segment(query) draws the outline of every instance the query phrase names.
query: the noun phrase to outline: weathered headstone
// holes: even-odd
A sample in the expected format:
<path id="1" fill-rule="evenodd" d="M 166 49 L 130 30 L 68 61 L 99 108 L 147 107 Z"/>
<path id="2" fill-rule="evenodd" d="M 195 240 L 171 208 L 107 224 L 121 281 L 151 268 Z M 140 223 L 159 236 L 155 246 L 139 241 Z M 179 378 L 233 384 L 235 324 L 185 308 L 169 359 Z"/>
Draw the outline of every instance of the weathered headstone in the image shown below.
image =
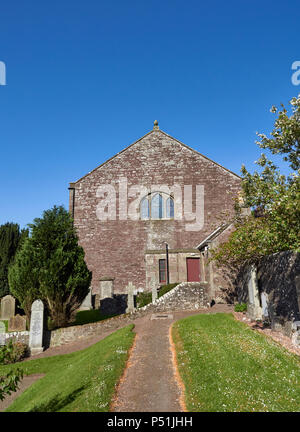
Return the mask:
<path id="1" fill-rule="evenodd" d="M 8 330 L 11 331 L 25 331 L 26 329 L 26 317 L 24 317 L 20 315 L 17 314 L 16 316 L 10 318 L 8 325 Z"/>
<path id="2" fill-rule="evenodd" d="M 83 301 L 79 309 L 80 310 L 88 310 L 92 309 L 92 298 L 91 289 L 89 289 L 89 292 Z"/>
<path id="3" fill-rule="evenodd" d="M 15 299 L 13 296 L 10 295 L 4 296 L 1 301 L 1 319 L 9 320 L 9 319 L 15 315 Z"/>
<path id="4" fill-rule="evenodd" d="M 112 298 L 113 296 L 113 280 L 101 280 L 100 283 L 100 298 L 101 300 L 105 298 Z"/>
<path id="5" fill-rule="evenodd" d="M 5 345 L 5 334 L 6 332 L 5 325 L 4 323 L 0 321 L 0 346 Z"/>
<path id="6" fill-rule="evenodd" d="M 30 330 L 29 339 L 29 344 L 31 355 L 40 354 L 43 350 L 43 324 L 44 306 L 42 300 L 35 300 L 32 305 L 31 310 Z"/>
<path id="7" fill-rule="evenodd" d="M 152 303 L 156 300 L 158 296 L 157 291 L 156 282 L 155 284 L 155 280 L 153 277 L 151 280 L 152 296 Z"/>
<path id="8" fill-rule="evenodd" d="M 250 318 L 254 320 L 258 319 L 262 319 L 262 309 L 260 305 L 260 301 L 259 294 L 257 278 L 257 270 L 255 265 L 253 265 L 249 268 L 248 279 L 248 296 L 249 300 L 248 309 L 248 314 Z"/>
<path id="9" fill-rule="evenodd" d="M 135 286 L 131 283 L 133 282 L 129 282 L 128 287 L 127 285 L 126 290 L 128 295 L 127 300 L 127 306 L 126 313 L 130 313 L 135 311 L 134 302 L 134 296 Z"/>
<path id="10" fill-rule="evenodd" d="M 266 293 L 264 292 L 261 293 L 261 298 L 262 316 L 263 318 L 267 318 L 269 316 L 268 307 L 268 298 Z"/>

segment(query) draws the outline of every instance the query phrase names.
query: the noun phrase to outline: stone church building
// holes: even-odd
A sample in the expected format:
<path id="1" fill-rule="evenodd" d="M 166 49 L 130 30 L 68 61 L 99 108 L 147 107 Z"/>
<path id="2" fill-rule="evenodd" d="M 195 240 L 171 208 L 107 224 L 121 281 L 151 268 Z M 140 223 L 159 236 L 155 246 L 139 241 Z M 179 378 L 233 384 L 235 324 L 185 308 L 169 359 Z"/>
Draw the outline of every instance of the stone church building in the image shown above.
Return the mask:
<path id="1" fill-rule="evenodd" d="M 214 298 L 218 289 L 226 282 L 205 263 L 205 253 L 210 243 L 218 237 L 225 238 L 230 230 L 230 226 L 223 224 L 224 218 L 228 221 L 233 213 L 234 200 L 237 196 L 241 186 L 241 180 L 239 176 L 162 131 L 155 120 L 153 130 L 75 182 L 69 184 L 70 197 L 69 206 L 79 238 L 80 244 L 84 248 L 86 262 L 93 275 L 91 293 L 104 298 L 110 290 L 117 294 L 126 293 L 126 287 L 129 282 L 133 283 L 137 290 L 151 290 L 154 285 L 158 286 L 168 283 L 189 281 L 194 282 L 207 280 L 210 284 L 210 297 Z"/>

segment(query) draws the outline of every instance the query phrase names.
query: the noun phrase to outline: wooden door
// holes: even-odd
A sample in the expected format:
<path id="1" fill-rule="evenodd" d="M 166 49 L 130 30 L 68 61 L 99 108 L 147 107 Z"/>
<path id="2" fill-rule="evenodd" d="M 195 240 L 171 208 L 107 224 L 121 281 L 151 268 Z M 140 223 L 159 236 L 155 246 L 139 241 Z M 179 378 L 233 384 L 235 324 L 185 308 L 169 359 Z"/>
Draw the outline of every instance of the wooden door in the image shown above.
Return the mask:
<path id="1" fill-rule="evenodd" d="M 200 282 L 200 258 L 188 258 L 186 259 L 187 263 L 187 281 L 190 282 Z"/>

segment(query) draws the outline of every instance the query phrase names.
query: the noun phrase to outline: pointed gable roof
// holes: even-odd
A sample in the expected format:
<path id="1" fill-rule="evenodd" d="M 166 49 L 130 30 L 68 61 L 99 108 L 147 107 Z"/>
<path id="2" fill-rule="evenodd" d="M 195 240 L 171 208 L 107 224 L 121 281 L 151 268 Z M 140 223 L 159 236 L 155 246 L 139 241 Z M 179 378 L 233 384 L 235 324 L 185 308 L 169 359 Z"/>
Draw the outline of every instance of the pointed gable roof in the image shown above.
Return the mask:
<path id="1" fill-rule="evenodd" d="M 158 132 L 162 134 L 180 144 L 180 145 L 193 152 L 197 155 L 216 165 L 231 174 L 240 179 L 242 178 L 232 171 L 219 164 L 201 153 L 185 144 L 163 131 L 159 129 L 157 124 L 155 123 L 153 129 L 143 136 L 122 150 L 101 164 L 91 171 L 74 182 L 70 183 L 70 188 L 74 187 L 74 185 L 78 183 L 100 168 L 101 168 L 114 159 L 138 143 L 146 137 Z"/>

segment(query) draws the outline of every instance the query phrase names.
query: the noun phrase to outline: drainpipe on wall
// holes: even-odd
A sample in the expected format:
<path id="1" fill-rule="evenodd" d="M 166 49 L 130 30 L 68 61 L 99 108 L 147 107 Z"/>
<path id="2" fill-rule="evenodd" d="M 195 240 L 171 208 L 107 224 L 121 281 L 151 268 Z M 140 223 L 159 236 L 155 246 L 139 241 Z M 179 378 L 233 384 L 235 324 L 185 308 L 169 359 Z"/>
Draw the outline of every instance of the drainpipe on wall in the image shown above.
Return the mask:
<path id="1" fill-rule="evenodd" d="M 168 245 L 169 244 L 165 243 L 166 245 L 166 262 L 167 278 L 167 284 L 168 286 L 170 282 L 169 279 L 169 260 Z"/>
<path id="2" fill-rule="evenodd" d="M 74 183 L 70 183 L 70 187 L 68 188 L 69 192 L 69 212 L 73 220 L 74 220 L 75 201 L 75 190 Z"/>

